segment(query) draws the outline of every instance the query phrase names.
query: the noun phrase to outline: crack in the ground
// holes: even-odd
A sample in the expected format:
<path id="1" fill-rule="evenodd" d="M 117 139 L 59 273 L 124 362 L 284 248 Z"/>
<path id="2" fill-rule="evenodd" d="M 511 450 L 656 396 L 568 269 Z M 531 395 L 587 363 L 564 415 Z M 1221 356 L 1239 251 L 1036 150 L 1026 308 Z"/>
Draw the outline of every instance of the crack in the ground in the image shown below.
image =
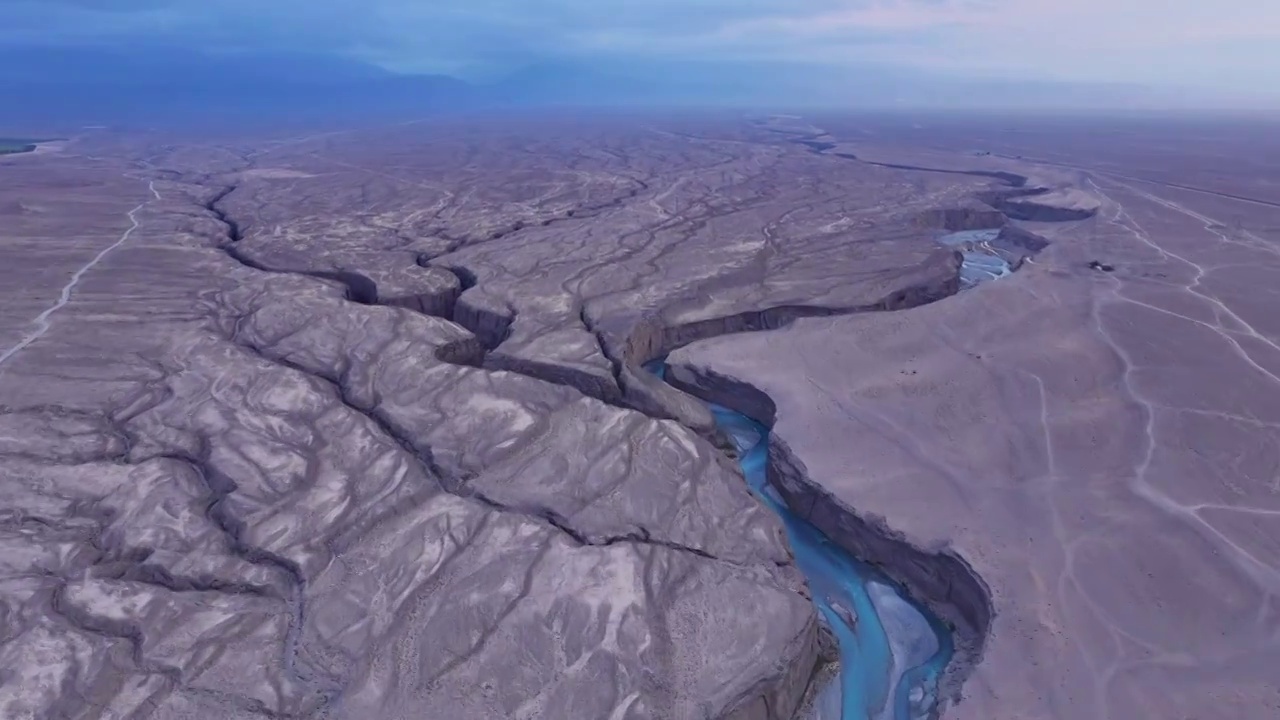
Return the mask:
<path id="1" fill-rule="evenodd" d="M 558 512 L 545 506 L 527 507 L 508 504 L 497 501 L 480 491 L 465 486 L 454 492 L 460 496 L 472 498 L 494 511 L 519 515 L 552 527 L 567 536 L 578 546 L 607 547 L 622 544 L 646 545 L 691 554 L 699 558 L 744 568 L 749 566 L 719 557 L 703 549 L 671 541 L 654 538 L 649 530 L 643 527 L 628 533 L 612 535 L 596 538 L 573 527 L 570 520 Z"/>
<path id="2" fill-rule="evenodd" d="M 352 271 L 322 271 L 289 269 L 270 266 L 253 258 L 233 244 L 221 244 L 218 249 L 244 267 L 272 274 L 296 275 L 337 282 L 343 286 L 345 298 L 359 304 L 368 305 L 378 304 L 377 285 L 368 277 Z"/>
<path id="3" fill-rule="evenodd" d="M 209 212 L 221 223 L 226 227 L 226 233 L 231 243 L 239 243 L 243 238 L 243 229 L 235 219 L 221 207 L 221 202 L 237 189 L 238 185 L 233 183 L 222 188 L 202 204 L 203 208 Z"/>
<path id="4" fill-rule="evenodd" d="M 130 649 L 130 662 L 143 673 L 160 675 L 167 678 L 176 684 L 180 684 L 182 672 L 180 668 L 149 661 L 145 656 L 142 633 L 135 623 L 126 621 L 106 618 L 83 610 L 66 598 L 69 585 L 65 579 L 59 579 L 58 585 L 54 587 L 50 601 L 50 608 L 55 615 L 62 618 L 74 628 L 83 633 L 113 640 L 121 640 L 127 643 Z"/>
<path id="5" fill-rule="evenodd" d="M 273 267 L 254 258 L 237 246 L 246 238 L 243 227 L 229 211 L 222 207 L 222 202 L 240 187 L 234 183 L 225 186 L 199 205 L 224 226 L 227 241 L 216 246 L 227 256 L 243 266 L 267 273 L 299 275 L 338 282 L 344 287 L 347 298 L 361 304 L 370 305 L 378 303 L 377 285 L 368 277 L 356 272 L 344 270 L 304 270 Z"/>
<path id="6" fill-rule="evenodd" d="M 436 356 L 447 362 L 509 372 L 552 384 L 570 388 L 614 407 L 636 409 L 622 400 L 618 377 L 621 367 L 604 349 L 601 333 L 594 331 L 584 307 L 580 309 L 579 317 L 587 332 L 593 335 L 600 346 L 600 354 L 611 366 L 611 384 L 606 384 L 598 377 L 552 361 L 543 362 L 495 352 L 512 333 L 519 311 L 509 303 L 504 306 L 505 314 L 466 302 L 461 295 L 479 284 L 475 272 L 460 264 L 436 265 L 425 255 L 420 255 L 417 262 L 418 266 L 442 269 L 452 273 L 459 281 L 460 292 L 438 313 L 426 313 L 455 323 L 472 333 L 482 346 L 482 352 L 467 354 L 465 362 L 451 360 L 452 354 L 438 352 Z"/>
<path id="7" fill-rule="evenodd" d="M 419 264 L 426 267 L 429 262 L 464 249 L 472 249 L 503 240 L 523 230 L 537 228 L 547 228 L 567 221 L 593 218 L 605 211 L 619 207 L 649 189 L 649 184 L 638 178 L 627 178 L 636 185 L 622 195 L 600 203 L 572 208 L 559 215 L 535 221 L 518 220 L 507 227 L 493 231 L 484 237 L 460 236 L 442 228 L 428 228 L 423 232 L 446 241 L 444 248 L 434 252 L 419 254 Z M 405 237 L 402 231 L 396 229 L 397 237 Z"/>
<path id="8" fill-rule="evenodd" d="M 286 600 L 269 587 L 250 583 L 213 577 L 195 577 L 188 575 L 175 575 L 166 567 L 149 561 L 154 553 L 154 549 L 147 548 L 125 553 L 110 553 L 106 548 L 101 548 L 105 555 L 89 569 L 87 576 L 95 579 L 116 580 L 147 585 L 173 593 L 196 593 L 209 592 Z"/>
<path id="9" fill-rule="evenodd" d="M 297 662 L 298 646 L 307 614 L 305 591 L 307 582 L 300 566 L 287 558 L 245 541 L 246 524 L 230 511 L 227 501 L 239 486 L 233 479 L 220 473 L 211 463 L 212 448 L 208 438 L 201 434 L 194 434 L 196 446 L 190 451 L 169 450 L 134 459 L 129 457 L 136 442 L 126 425 L 134 418 L 158 405 L 169 394 L 162 392 L 153 395 L 146 389 L 111 418 L 113 432 L 124 438 L 123 449 L 108 461 L 138 466 L 144 463 L 165 460 L 178 463 L 190 468 L 204 488 L 204 516 L 226 539 L 228 553 L 243 561 L 269 570 L 287 584 L 286 594 L 282 595 L 273 587 L 215 578 L 176 576 L 167 569 L 147 562 L 154 550 L 139 549 L 99 559 L 90 575 L 99 578 L 137 582 L 175 592 L 214 592 L 276 599 L 284 604 L 289 618 L 281 651 L 282 668 L 286 677 L 316 693 L 322 706 L 327 705 L 342 692 L 336 679 L 314 675 Z M 278 716 L 254 699 L 245 698 L 255 711 Z M 96 540 L 94 546 L 107 554 Z"/>
<path id="10" fill-rule="evenodd" d="M 206 688 L 192 687 L 184 680 L 182 668 L 147 659 L 144 649 L 145 640 L 140 626 L 134 622 L 105 617 L 83 609 L 67 599 L 68 584 L 64 579 L 52 591 L 50 606 L 53 614 L 63 619 L 78 632 L 106 639 L 123 641 L 129 646 L 129 662 L 142 674 L 159 676 L 168 681 L 177 692 L 211 701 L 215 706 L 224 707 L 229 706 L 270 719 L 282 719 L 301 717 L 294 713 L 278 712 L 257 698 Z M 106 712 L 108 707 L 98 706 L 101 711 Z"/>
<path id="11" fill-rule="evenodd" d="M 218 592 L 279 598 L 286 605 L 289 617 L 281 654 L 285 676 L 320 693 L 323 707 L 342 694 L 337 680 L 299 660 L 300 639 L 307 619 L 306 578 L 296 562 L 246 541 L 247 524 L 232 512 L 229 500 L 238 488 L 235 480 L 220 473 L 210 462 L 208 440 L 202 436 L 200 448 L 194 455 L 152 456 L 148 461 L 163 457 L 190 465 L 203 484 L 209 499 L 204 515 L 227 538 L 231 553 L 246 562 L 273 570 L 289 580 L 287 597 L 278 597 L 255 585 L 217 579 L 176 577 L 164 568 L 148 565 L 149 552 L 120 556 L 99 564 L 95 577 L 140 582 L 175 592 Z M 415 442 L 375 408 L 362 407 L 352 400 L 344 371 L 332 378 L 308 369 L 286 357 L 274 357 L 232 331 L 224 339 L 264 360 L 326 383 L 345 407 L 373 423 L 379 432 L 391 439 L 438 481 L 444 492 L 473 501 L 491 511 L 519 515 L 555 530 L 579 546 L 605 547 L 623 544 L 643 545 L 692 555 L 697 559 L 753 568 L 718 557 L 705 550 L 652 536 L 648 528 L 596 537 L 575 527 L 571 519 L 547 507 L 506 504 L 471 486 L 473 479 L 450 474 L 436 462 L 432 449 Z M 244 239 L 244 228 L 224 207 L 224 201 L 238 186 L 228 184 L 202 205 L 226 229 L 226 240 L 217 247 L 231 259 L 248 268 L 269 273 L 301 275 L 344 283 L 350 300 L 368 305 L 377 302 L 377 288 L 368 277 L 349 271 L 309 271 L 273 268 L 257 261 L 236 246 Z M 66 613 L 84 616 L 83 610 L 70 610 L 63 595 L 66 585 L 55 597 L 56 611 L 79 628 L 130 642 L 136 665 L 142 670 L 172 677 L 180 670 L 162 665 L 150 667 L 142 652 L 142 633 L 136 626 L 114 626 L 96 615 L 75 619 Z M 799 317 L 865 312 L 907 302 L 904 297 L 865 307 L 843 309 L 800 306 L 781 306 L 743 315 L 745 331 L 779 327 Z M 635 358 L 612 350 L 606 333 L 593 322 L 584 303 L 578 314 L 585 330 L 593 336 L 610 367 L 614 382 L 621 388 L 624 369 L 652 358 Z M 465 290 L 476 286 L 473 273 L 451 268 Z M 253 711 L 274 717 L 282 715 L 255 705 Z M 613 404 L 642 412 L 636 405 L 619 401 Z M 239 702 L 255 704 L 259 701 L 236 696 Z M 526 576 L 526 589 L 533 570 L 532 565 Z M 709 321 L 724 325 L 728 318 Z M 630 349 L 630 336 L 622 347 Z M 456 319 L 456 307 L 448 313 Z M 523 373 L 544 381 L 537 374 Z"/>
<path id="12" fill-rule="evenodd" d="M 85 579 L 133 582 L 177 593 L 210 592 L 274 599 L 284 603 L 289 618 L 281 651 L 282 669 L 287 677 L 316 693 L 324 707 L 342 691 L 332 678 L 312 676 L 297 663 L 298 645 L 306 615 L 305 589 L 306 581 L 297 565 L 288 559 L 243 541 L 245 524 L 227 510 L 226 500 L 237 487 L 234 481 L 218 473 L 207 461 L 210 449 L 206 440 L 201 436 L 199 454 L 171 453 L 149 457 L 143 463 L 161 459 L 179 462 L 190 467 L 203 484 L 209 501 L 204 508 L 204 515 L 226 538 L 229 552 L 247 563 L 277 571 L 289 584 L 291 592 L 286 598 L 254 584 L 214 579 L 197 579 L 175 576 L 166 569 L 145 564 L 153 551 L 145 550 L 99 558 L 85 575 Z M 134 666 L 144 673 L 163 675 L 183 692 L 200 690 L 184 686 L 180 668 L 146 660 L 143 648 L 143 633 L 135 622 L 102 616 L 80 608 L 65 598 L 68 580 L 60 578 L 52 600 L 53 611 L 83 632 L 123 640 L 129 643 Z M 221 700 L 269 717 L 287 717 L 254 698 L 209 691 Z M 94 549 L 104 550 L 94 541 Z"/>
<path id="13" fill-rule="evenodd" d="M 612 354 L 606 341 L 605 333 L 598 329 L 588 313 L 587 304 L 583 302 L 579 311 L 579 318 L 585 330 L 594 337 L 601 355 L 606 359 L 609 364 L 614 383 L 623 394 L 624 399 L 626 393 L 622 377 L 623 371 L 623 361 Z"/>
<path id="14" fill-rule="evenodd" d="M 417 255 L 416 262 L 419 267 L 444 269 L 458 278 L 460 289 L 457 295 L 442 304 L 443 310 L 439 314 L 426 313 L 457 324 L 469 331 L 477 338 L 482 347 L 478 349 L 463 340 L 438 348 L 435 357 L 441 361 L 461 366 L 507 371 L 544 382 L 570 388 L 617 408 L 636 409 L 616 396 L 622 392 L 617 385 L 618 363 L 602 351 L 613 367 L 613 376 L 617 393 L 591 382 L 589 377 L 578 383 L 571 377 L 561 377 L 567 370 L 554 363 L 520 362 L 517 357 L 501 362 L 489 361 L 490 353 L 509 337 L 518 314 L 516 309 L 508 303 L 505 316 L 486 309 L 469 305 L 461 301 L 461 294 L 478 285 L 476 273 L 459 264 L 435 264 L 432 259 L 440 256 L 424 254 Z M 273 267 L 252 258 L 235 245 L 243 238 L 238 222 L 217 204 L 235 189 L 234 185 L 225 188 L 203 204 L 227 229 L 228 241 L 217 246 L 224 254 L 244 267 L 271 274 L 294 275 L 337 281 L 345 287 L 345 298 L 359 304 L 372 305 L 380 303 L 375 283 L 364 275 L 351 271 L 312 271 Z M 633 197 L 644 189 L 646 185 L 626 197 Z M 592 333 L 600 340 L 600 333 Z"/>
<path id="15" fill-rule="evenodd" d="M 292 596 L 284 600 L 291 610 L 282 650 L 283 668 L 286 675 L 302 685 L 312 687 L 320 693 L 326 704 L 341 691 L 334 679 L 313 677 L 301 669 L 297 662 L 298 646 L 307 614 L 305 592 L 307 581 L 300 567 L 289 559 L 243 541 L 246 524 L 229 511 L 227 501 L 238 486 L 231 478 L 221 475 L 204 459 L 193 458 L 192 467 L 204 483 L 212 499 L 206 510 L 207 518 L 227 536 L 231 552 L 248 562 L 278 571 L 290 580 Z M 208 453 L 207 443 L 203 452 Z"/>
<path id="16" fill-rule="evenodd" d="M 502 502 L 471 486 L 474 476 L 457 475 L 448 471 L 437 462 L 431 449 L 414 441 L 396 427 L 375 408 L 364 408 L 352 402 L 342 378 L 333 378 L 314 372 L 287 358 L 266 352 L 252 343 L 234 336 L 227 336 L 229 341 L 249 351 L 261 359 L 290 369 L 317 380 L 330 388 L 345 408 L 372 422 L 378 431 L 393 441 L 410 457 L 419 463 L 429 476 L 437 480 L 443 491 L 460 498 L 471 500 L 489 510 L 525 517 L 563 533 L 577 545 L 601 547 L 625 543 L 648 545 L 691 554 L 704 559 L 744 567 L 738 563 L 718 557 L 702 549 L 654 538 L 645 527 L 633 532 L 596 538 L 574 527 L 569 519 L 549 508 L 538 506 L 523 506 Z"/>
<path id="17" fill-rule="evenodd" d="M 391 439 L 407 453 L 419 461 L 430 474 L 445 486 L 455 479 L 439 465 L 430 449 L 421 447 L 408 438 L 374 408 L 366 408 L 352 400 L 345 378 L 345 372 L 333 377 L 306 367 L 286 356 L 267 352 L 256 344 L 240 337 L 235 332 L 225 335 L 226 340 L 267 362 L 284 367 L 316 380 L 329 388 L 345 408 L 373 423 L 377 430 Z"/>
<path id="18" fill-rule="evenodd" d="M 1085 220 L 1094 216 L 1097 211 L 1093 209 L 1069 208 L 1033 203 L 1019 203 L 1019 199 L 1033 197 L 1050 193 L 1049 187 L 1026 187 L 1030 178 L 1013 172 L 984 170 L 963 170 L 871 161 L 860 158 L 856 154 L 843 152 L 829 153 L 837 144 L 830 142 L 816 140 L 827 133 L 794 133 L 776 129 L 770 130 L 790 137 L 789 142 L 805 146 L 815 155 L 842 158 L 881 168 L 921 172 L 979 177 L 997 180 L 1005 184 L 1007 189 L 986 191 L 975 193 L 976 198 L 1011 219 L 1029 221 L 1052 222 L 1064 222 Z"/>
<path id="19" fill-rule="evenodd" d="M 900 289 L 873 303 L 844 307 L 782 305 L 669 327 L 657 314 L 638 320 L 616 341 L 592 319 L 585 302 L 579 306 L 579 319 L 584 329 L 594 337 L 602 355 L 608 360 L 612 377 L 622 394 L 618 404 L 657 419 L 658 415 L 643 408 L 655 404 L 633 394 L 641 390 L 626 377 L 640 371 L 641 365 L 688 343 L 730 333 L 781 328 L 801 318 L 878 312 L 912 308 L 945 298 L 959 291 L 959 262 L 954 276 Z M 475 477 L 456 477 L 447 473 L 435 460 L 430 448 L 421 447 L 374 409 L 353 405 L 342 377 L 328 379 L 283 357 L 273 357 L 234 334 L 227 339 L 264 358 L 326 382 L 345 406 L 369 420 L 436 479 L 444 492 L 469 500 L 490 511 L 518 515 L 553 529 L 578 546 L 608 546 L 626 543 L 646 545 L 690 554 L 702 560 L 728 562 L 702 549 L 652 537 L 651 532 L 643 527 L 632 532 L 596 537 L 575 527 L 571 519 L 546 506 L 505 503 L 472 486 Z M 493 310 L 469 305 L 460 297 L 447 319 L 460 323 L 478 336 L 493 336 L 481 341 L 492 351 L 510 333 L 516 310 L 508 305 L 506 316 L 498 317 Z M 997 179 L 1017 189 L 1026 184 L 1025 178 L 1007 173 L 944 171 L 952 174 L 977 175 Z M 454 273 L 463 292 L 479 286 L 473 271 L 457 265 L 445 268 Z M 861 523 L 870 544 L 894 542 L 889 530 Z M 900 576 L 891 555 L 875 558 L 890 576 Z M 443 267 L 432 262 L 438 255 L 417 257 L 419 266 Z M 1045 191 L 1038 189 L 1018 189 L 1010 193 L 1025 197 Z M 986 638 L 980 628 L 975 643 L 979 654 Z M 925 168 L 886 165 L 898 169 L 929 170 Z M 678 394 L 686 391 L 663 384 Z M 521 373 L 546 381 L 536 373 Z M 663 400 L 657 400 L 658 409 L 665 409 Z M 936 602 L 947 602 L 946 598 L 932 598 Z M 669 414 L 680 421 L 678 411 Z M 474 316 L 462 317 L 464 310 Z M 234 223 L 227 224 L 234 234 Z"/>
<path id="20" fill-rule="evenodd" d="M 566 221 L 588 219 L 596 216 L 610 209 L 621 207 L 629 200 L 633 199 L 650 188 L 647 183 L 637 178 L 628 178 L 636 184 L 628 192 L 604 202 L 570 209 L 561 215 L 543 219 L 536 222 L 517 221 L 507 228 L 493 232 L 483 239 L 467 241 L 465 238 L 461 243 L 435 255 L 439 257 L 464 248 L 469 248 L 501 240 L 523 230 L 531 228 L 547 228 Z"/>

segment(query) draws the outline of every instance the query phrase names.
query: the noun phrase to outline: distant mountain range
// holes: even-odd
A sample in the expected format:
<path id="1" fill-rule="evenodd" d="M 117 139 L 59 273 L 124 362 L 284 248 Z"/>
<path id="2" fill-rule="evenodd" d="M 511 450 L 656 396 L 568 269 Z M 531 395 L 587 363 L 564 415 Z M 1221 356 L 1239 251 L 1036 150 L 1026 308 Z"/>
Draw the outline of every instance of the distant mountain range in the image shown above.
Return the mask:
<path id="1" fill-rule="evenodd" d="M 332 56 L 289 53 L 215 54 L 168 48 L 101 49 L 29 47 L 1 47 L 0 52 L 0 129 L 47 129 L 92 124 L 166 124 L 171 122 L 320 117 L 338 120 L 551 105 L 648 106 L 847 107 L 869 109 L 935 107 L 942 108 L 1120 106 L 1161 101 L 1143 88 L 1124 86 L 1103 87 L 1042 82 L 974 81 L 891 67 L 869 67 L 832 72 L 832 68 L 771 63 L 649 62 L 636 65 L 619 62 L 550 63 L 525 67 L 496 82 L 475 85 L 449 76 L 396 74 L 376 66 Z"/>

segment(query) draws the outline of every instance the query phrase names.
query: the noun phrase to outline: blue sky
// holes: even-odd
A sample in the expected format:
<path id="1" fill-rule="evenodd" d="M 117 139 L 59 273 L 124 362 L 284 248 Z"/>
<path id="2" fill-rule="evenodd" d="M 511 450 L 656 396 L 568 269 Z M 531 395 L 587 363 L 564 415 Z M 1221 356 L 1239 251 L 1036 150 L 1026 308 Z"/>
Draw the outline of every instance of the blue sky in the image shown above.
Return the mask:
<path id="1" fill-rule="evenodd" d="M 353 56 L 397 69 L 483 76 L 540 61 L 611 61 L 630 63 L 706 60 L 728 62 L 795 61 L 839 69 L 883 63 L 949 74 L 1007 79 L 1118 82 L 1211 88 L 1241 96 L 1280 93 L 1280 0 L 447 0 L 0 0 L 0 43 L 128 44 L 143 41 L 192 47 L 321 51 Z"/>

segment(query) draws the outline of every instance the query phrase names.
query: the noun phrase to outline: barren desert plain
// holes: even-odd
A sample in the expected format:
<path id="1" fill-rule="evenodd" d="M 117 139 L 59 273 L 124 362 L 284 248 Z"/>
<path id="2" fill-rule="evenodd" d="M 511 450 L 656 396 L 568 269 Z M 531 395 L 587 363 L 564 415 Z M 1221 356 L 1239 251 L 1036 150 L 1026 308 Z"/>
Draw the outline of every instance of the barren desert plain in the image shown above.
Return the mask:
<path id="1" fill-rule="evenodd" d="M 520 117 L 443 118 L 349 129 L 203 132 L 87 130 L 51 148 L 0 156 L 0 716 L 7 719 L 858 720 L 1266 720 L 1280 715 L 1280 131 L 1257 120 L 548 113 Z"/>

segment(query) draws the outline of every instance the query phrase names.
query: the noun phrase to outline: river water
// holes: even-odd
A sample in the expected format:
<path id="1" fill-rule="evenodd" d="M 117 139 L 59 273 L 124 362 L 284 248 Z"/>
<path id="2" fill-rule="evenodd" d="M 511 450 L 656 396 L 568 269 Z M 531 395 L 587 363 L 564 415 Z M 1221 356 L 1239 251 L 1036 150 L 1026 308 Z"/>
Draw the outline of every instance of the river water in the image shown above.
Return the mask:
<path id="1" fill-rule="evenodd" d="M 1008 261 L 990 245 L 1000 234 L 1000 229 L 984 229 L 954 232 L 938 238 L 938 243 L 961 250 L 963 258 L 960 274 L 962 287 L 971 287 L 987 281 L 1001 278 L 1011 274 L 1012 269 Z"/>
<path id="2" fill-rule="evenodd" d="M 717 425 L 732 439 L 738 451 L 741 469 L 752 491 L 782 519 L 798 567 L 809 581 L 815 604 L 838 641 L 840 664 L 838 676 L 818 690 L 815 702 L 801 715 L 802 720 L 917 720 L 928 717 L 935 708 L 938 679 L 953 653 L 949 630 L 876 569 L 856 559 L 811 524 L 791 512 L 766 479 L 769 432 L 763 425 L 731 409 L 711 404 Z M 666 365 L 660 360 L 645 365 L 648 370 L 664 378 Z"/>
<path id="3" fill-rule="evenodd" d="M 798 720 L 922 720 L 935 715 L 938 681 L 954 651 L 949 629 L 878 570 L 852 556 L 810 523 L 793 513 L 766 479 L 770 431 L 757 421 L 723 406 L 708 404 L 719 428 L 731 438 L 738 452 L 741 469 L 753 493 L 782 519 L 798 567 L 808 580 L 815 605 L 839 644 L 839 673 L 819 689 Z M 999 234 L 999 229 L 957 231 L 940 237 L 937 242 L 962 251 L 961 284 L 965 289 L 1010 275 L 1011 265 L 991 244 Z M 644 368 L 665 380 L 665 359 L 647 363 Z"/>

